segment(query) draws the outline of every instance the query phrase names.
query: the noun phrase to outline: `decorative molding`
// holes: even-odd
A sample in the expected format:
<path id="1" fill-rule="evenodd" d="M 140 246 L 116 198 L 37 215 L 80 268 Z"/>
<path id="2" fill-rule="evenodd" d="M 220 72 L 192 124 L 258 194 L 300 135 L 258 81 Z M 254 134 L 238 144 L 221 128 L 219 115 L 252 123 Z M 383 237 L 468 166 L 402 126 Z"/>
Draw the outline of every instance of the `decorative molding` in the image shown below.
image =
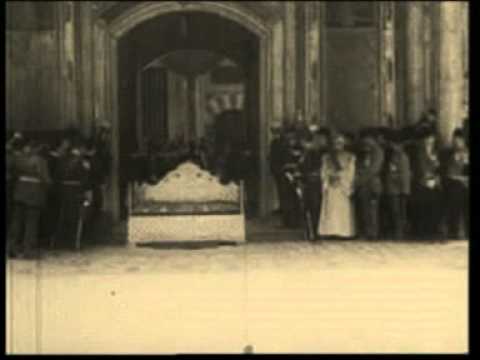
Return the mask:
<path id="1" fill-rule="evenodd" d="M 214 13 L 240 24 L 255 34 L 261 37 L 265 37 L 269 31 L 263 20 L 254 13 L 250 11 L 245 11 L 244 7 L 228 3 L 208 1 L 200 1 L 184 2 L 182 6 L 178 1 L 160 1 L 158 2 L 140 2 L 137 6 L 128 9 L 111 22 L 110 27 L 112 34 L 115 38 L 119 38 L 139 24 L 160 15 L 177 12 L 186 11 L 201 11 Z"/>

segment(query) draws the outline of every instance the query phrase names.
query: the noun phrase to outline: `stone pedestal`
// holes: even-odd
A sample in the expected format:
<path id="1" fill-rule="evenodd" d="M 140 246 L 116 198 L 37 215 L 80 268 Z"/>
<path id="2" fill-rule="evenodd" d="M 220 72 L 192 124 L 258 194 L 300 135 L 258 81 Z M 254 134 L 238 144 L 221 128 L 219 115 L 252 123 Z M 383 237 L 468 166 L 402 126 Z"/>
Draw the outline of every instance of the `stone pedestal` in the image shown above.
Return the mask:
<path id="1" fill-rule="evenodd" d="M 464 46 L 462 32 L 462 16 L 463 6 L 462 2 L 440 2 L 435 6 L 438 6 L 438 27 L 439 31 L 438 46 L 438 109 L 438 129 L 441 143 L 444 145 L 450 144 L 452 135 L 456 127 L 461 126 L 463 115 L 464 89 L 464 81 L 462 51 Z"/>

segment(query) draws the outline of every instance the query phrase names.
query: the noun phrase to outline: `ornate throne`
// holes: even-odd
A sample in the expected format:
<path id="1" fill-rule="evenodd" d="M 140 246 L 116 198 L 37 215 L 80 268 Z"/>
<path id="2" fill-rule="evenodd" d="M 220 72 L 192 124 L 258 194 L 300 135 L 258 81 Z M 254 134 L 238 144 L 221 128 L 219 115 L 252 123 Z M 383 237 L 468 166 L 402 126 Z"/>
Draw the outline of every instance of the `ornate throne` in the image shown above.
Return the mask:
<path id="1" fill-rule="evenodd" d="M 219 179 L 189 161 L 182 164 L 168 174 L 158 183 L 154 185 L 132 185 L 129 191 L 129 200 L 128 240 L 132 243 L 153 243 L 215 241 L 240 243 L 246 241 L 245 232 L 244 195 L 243 184 L 230 183 L 225 185 L 220 183 Z"/>

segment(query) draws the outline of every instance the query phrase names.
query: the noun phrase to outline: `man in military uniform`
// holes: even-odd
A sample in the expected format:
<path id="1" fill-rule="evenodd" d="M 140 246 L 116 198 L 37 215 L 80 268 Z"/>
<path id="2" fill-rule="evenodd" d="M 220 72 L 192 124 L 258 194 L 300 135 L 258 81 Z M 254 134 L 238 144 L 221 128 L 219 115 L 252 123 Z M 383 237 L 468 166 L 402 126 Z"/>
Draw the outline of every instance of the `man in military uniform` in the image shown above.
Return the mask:
<path id="1" fill-rule="evenodd" d="M 467 232 L 469 215 L 468 213 L 469 207 L 469 176 L 468 172 L 469 160 L 469 153 L 462 129 L 457 129 L 453 135 L 453 143 L 451 148 L 445 153 L 442 175 L 443 179 L 443 197 L 445 213 L 445 221 L 447 229 L 447 234 L 449 238 L 454 239 L 460 238 L 461 223 L 463 222 L 465 232 Z"/>
<path id="2" fill-rule="evenodd" d="M 58 225 L 61 201 L 60 184 L 59 174 L 60 164 L 63 162 L 69 151 L 71 146 L 71 140 L 69 136 L 64 136 L 62 133 L 62 137 L 59 141 L 57 146 L 47 154 L 49 169 L 52 181 L 52 185 L 49 190 L 47 204 L 48 202 L 48 211 L 44 213 L 45 219 L 46 235 L 48 238 L 51 246 L 53 246 L 55 233 Z"/>
<path id="3" fill-rule="evenodd" d="M 270 169 L 274 179 L 278 197 L 279 203 L 279 209 L 276 209 L 276 212 L 281 213 L 283 212 L 285 204 L 283 172 L 283 166 L 284 158 L 286 150 L 286 145 L 285 140 L 282 133 L 281 123 L 277 122 L 271 128 L 272 136 L 272 140 L 270 144 L 270 155 L 269 159 Z"/>
<path id="4" fill-rule="evenodd" d="M 103 199 L 102 186 L 104 183 L 104 172 L 103 163 L 101 158 L 97 151 L 97 144 L 93 141 L 88 141 L 85 157 L 88 162 L 84 164 L 89 171 L 88 174 L 86 186 L 86 190 L 91 194 L 91 205 L 89 208 L 86 224 L 87 225 L 85 230 L 86 239 L 93 241 L 96 235 L 100 232 L 101 222 L 101 212 L 103 205 Z"/>
<path id="5" fill-rule="evenodd" d="M 403 147 L 402 141 L 399 133 L 391 133 L 389 141 L 389 153 L 386 159 L 385 176 L 385 193 L 387 206 L 388 222 L 389 228 L 393 231 L 389 232 L 397 239 L 401 239 L 405 236 L 407 225 L 407 206 L 410 193 L 411 183 L 411 171 L 410 160 Z"/>
<path id="6" fill-rule="evenodd" d="M 359 163 L 357 164 L 356 185 L 357 205 L 359 225 L 360 232 L 369 239 L 377 239 L 379 234 L 379 202 L 382 189 L 381 172 L 383 168 L 384 158 L 384 154 L 383 150 L 376 141 L 371 132 L 365 132 L 362 137 L 362 143 L 361 156 L 359 156 Z"/>
<path id="7" fill-rule="evenodd" d="M 416 234 L 422 238 L 437 238 L 440 232 L 441 208 L 441 195 L 440 160 L 436 145 L 435 133 L 426 130 L 421 136 L 419 145 L 416 152 L 413 183 L 414 187 L 414 192 L 411 203 L 412 209 L 412 220 L 414 220 L 414 226 Z"/>
<path id="8" fill-rule="evenodd" d="M 85 158 L 85 145 L 82 139 L 77 140 L 71 150 L 60 166 L 60 191 L 61 195 L 60 218 L 56 238 L 56 242 L 61 242 L 60 246 L 67 247 L 71 247 L 74 243 L 78 248 L 82 233 L 82 228 L 84 224 L 83 212 L 89 188 L 88 184 L 90 172 L 90 164 Z"/>
<path id="9" fill-rule="evenodd" d="M 28 258 L 34 258 L 38 249 L 39 222 L 41 213 L 45 207 L 47 199 L 47 193 L 51 180 L 46 160 L 40 154 L 41 149 L 38 144 L 28 143 L 23 147 L 23 153 L 14 162 L 13 167 L 18 179 L 15 188 L 13 202 L 14 200 L 13 222 L 11 227 L 9 252 L 13 256 L 19 255 Z"/>
<path id="10" fill-rule="evenodd" d="M 283 222 L 286 227 L 291 228 L 295 228 L 300 225 L 301 213 L 300 205 L 295 186 L 296 186 L 295 179 L 300 173 L 299 165 L 303 154 L 302 148 L 298 138 L 298 134 L 295 129 L 286 129 L 286 149 L 283 166 L 283 173 L 285 184 L 285 204 L 283 214 Z"/>
<path id="11" fill-rule="evenodd" d="M 319 222 L 322 197 L 322 186 L 321 175 L 322 159 L 328 148 L 329 141 L 327 131 L 324 129 L 320 129 L 316 126 L 312 125 L 309 129 L 312 135 L 312 145 L 306 149 L 303 160 L 301 164 L 301 169 L 305 185 L 305 203 L 307 211 L 310 213 L 313 228 L 315 233 Z"/>
<path id="12" fill-rule="evenodd" d="M 14 166 L 15 160 L 21 153 L 23 145 L 23 135 L 20 133 L 16 133 L 6 142 L 6 197 L 7 195 L 6 204 L 6 223 L 9 227 L 12 216 L 11 216 L 13 209 L 13 201 L 14 187 L 16 180 L 16 176 Z"/>
<path id="13" fill-rule="evenodd" d="M 415 126 L 416 130 L 420 132 L 432 132 L 432 133 L 436 132 L 437 122 L 437 113 L 435 109 L 431 108 L 429 110 L 424 113 L 418 122 Z"/>

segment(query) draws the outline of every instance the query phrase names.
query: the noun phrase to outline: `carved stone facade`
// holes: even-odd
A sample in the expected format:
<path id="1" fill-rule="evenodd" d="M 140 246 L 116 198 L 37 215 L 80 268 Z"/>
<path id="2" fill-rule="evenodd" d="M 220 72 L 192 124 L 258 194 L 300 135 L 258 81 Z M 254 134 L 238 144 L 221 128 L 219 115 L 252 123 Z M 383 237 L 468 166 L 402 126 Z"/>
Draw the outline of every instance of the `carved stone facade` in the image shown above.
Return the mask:
<path id="1" fill-rule="evenodd" d="M 341 128 L 350 129 L 371 125 L 401 126 L 415 121 L 427 107 L 434 106 L 439 112 L 441 137 L 445 143 L 461 119 L 468 96 L 468 23 L 468 6 L 460 2 L 310 2 L 164 1 L 63 1 L 54 4 L 55 29 L 32 34 L 30 40 L 39 55 L 51 50 L 56 55 L 50 78 L 45 77 L 43 87 L 36 89 L 38 97 L 49 90 L 45 83 L 51 83 L 52 93 L 38 111 L 48 110 L 48 119 L 32 122 L 24 111 L 18 94 L 30 88 L 33 79 L 15 64 L 35 52 L 23 49 L 17 22 L 11 22 L 7 32 L 7 89 L 8 128 L 35 129 L 79 127 L 87 134 L 96 122 L 109 121 L 112 125 L 113 135 L 114 175 L 118 175 L 119 157 L 119 90 L 125 79 L 119 77 L 119 42 L 135 27 L 166 14 L 186 12 L 206 12 L 240 25 L 258 38 L 258 86 L 253 88 L 258 106 L 258 136 L 261 214 L 267 214 L 272 206 L 272 182 L 268 169 L 269 126 L 274 121 L 293 121 L 297 110 L 303 111 L 305 120 Z M 119 189 L 114 176 L 112 180 L 110 206 L 115 214 L 118 210 Z M 134 111 L 130 121 L 136 121 Z"/>

